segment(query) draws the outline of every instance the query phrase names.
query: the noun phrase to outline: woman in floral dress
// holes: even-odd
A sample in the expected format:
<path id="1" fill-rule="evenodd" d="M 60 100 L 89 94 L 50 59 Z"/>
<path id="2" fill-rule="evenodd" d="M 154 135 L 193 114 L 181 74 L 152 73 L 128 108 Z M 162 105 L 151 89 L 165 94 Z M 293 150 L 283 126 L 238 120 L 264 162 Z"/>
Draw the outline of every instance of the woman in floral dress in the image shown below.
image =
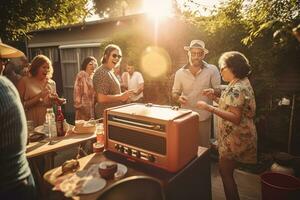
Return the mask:
<path id="1" fill-rule="evenodd" d="M 97 66 L 97 61 L 94 57 L 90 56 L 86 58 L 85 58 L 81 66 L 81 71 L 77 74 L 74 86 L 74 99 L 75 115 L 75 119 L 78 120 L 88 120 L 95 117 L 94 116 L 95 94 L 93 86 L 92 77 L 94 71 Z"/>
<path id="2" fill-rule="evenodd" d="M 255 164 L 257 161 L 257 137 L 256 128 L 253 119 L 255 115 L 256 106 L 254 94 L 252 87 L 247 77 L 250 71 L 250 66 L 246 57 L 242 54 L 235 51 L 223 53 L 219 60 L 219 66 L 222 78 L 225 82 L 229 82 L 227 87 L 221 94 L 220 98 L 218 98 L 217 92 L 212 89 L 208 89 L 204 91 L 204 94 L 218 102 L 219 104 L 218 109 L 200 100 L 197 104 L 199 108 L 209 111 L 218 116 L 218 140 L 219 162 L 219 168 L 223 183 L 226 199 L 234 200 L 239 198 L 237 187 L 233 175 L 234 170 L 239 162 L 244 163 Z"/>

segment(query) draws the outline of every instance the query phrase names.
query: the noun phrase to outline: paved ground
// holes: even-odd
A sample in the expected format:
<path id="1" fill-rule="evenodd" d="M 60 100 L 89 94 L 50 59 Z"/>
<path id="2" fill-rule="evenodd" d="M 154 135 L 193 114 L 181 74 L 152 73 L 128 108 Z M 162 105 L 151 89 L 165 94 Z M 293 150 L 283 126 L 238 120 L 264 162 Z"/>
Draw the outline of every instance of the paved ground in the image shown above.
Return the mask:
<path id="1" fill-rule="evenodd" d="M 259 175 L 254 174 L 250 173 L 240 170 L 235 170 L 234 176 L 237 183 L 240 197 L 241 200 L 260 200 L 261 198 L 261 186 L 260 179 Z M 220 175 L 218 171 L 218 163 L 216 162 L 212 162 L 211 165 L 211 171 L 212 193 L 212 200 L 226 200 L 223 188 L 222 181 Z"/>

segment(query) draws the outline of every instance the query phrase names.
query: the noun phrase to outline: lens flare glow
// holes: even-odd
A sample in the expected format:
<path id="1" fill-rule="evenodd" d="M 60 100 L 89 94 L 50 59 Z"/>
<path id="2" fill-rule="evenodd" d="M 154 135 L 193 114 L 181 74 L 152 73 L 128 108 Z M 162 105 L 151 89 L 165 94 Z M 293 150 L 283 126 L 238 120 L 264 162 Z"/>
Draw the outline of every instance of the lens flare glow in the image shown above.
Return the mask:
<path id="1" fill-rule="evenodd" d="M 171 0 L 144 0 L 143 5 L 143 11 L 148 14 L 151 18 L 160 19 L 167 16 L 170 16 L 172 12 L 172 4 Z"/>
<path id="2" fill-rule="evenodd" d="M 164 49 L 157 47 L 147 47 L 145 51 L 143 52 L 141 62 L 141 69 L 143 72 L 144 73 L 154 78 L 159 77 L 165 74 L 170 67 L 171 65 L 171 60 L 169 55 Z"/>

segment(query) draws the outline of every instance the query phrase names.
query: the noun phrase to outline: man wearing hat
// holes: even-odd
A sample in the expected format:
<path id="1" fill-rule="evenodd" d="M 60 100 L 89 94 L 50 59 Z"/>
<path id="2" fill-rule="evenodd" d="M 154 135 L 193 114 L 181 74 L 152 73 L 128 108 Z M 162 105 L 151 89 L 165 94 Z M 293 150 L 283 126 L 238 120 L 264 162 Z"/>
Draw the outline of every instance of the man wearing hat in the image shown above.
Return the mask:
<path id="1" fill-rule="evenodd" d="M 17 90 L 13 84 L 6 78 L 0 74 L 0 122 L 0 178 L 0 199 L 36 199 L 36 190 L 35 185 L 28 162 L 26 158 L 27 127 L 25 113 Z M 22 52 L 10 46 L 0 42 L 0 71 L 1 73 L 5 66 L 5 59 L 19 57 L 24 55 Z"/>
<path id="2" fill-rule="evenodd" d="M 188 63 L 182 67 L 176 72 L 173 86 L 172 91 L 172 95 L 173 99 L 179 103 L 182 108 L 190 109 L 198 113 L 199 113 L 199 131 L 200 137 L 199 144 L 200 146 L 209 147 L 211 142 L 209 142 L 211 131 L 211 113 L 203 110 L 198 109 L 196 106 L 197 101 L 201 100 L 207 102 L 208 104 L 212 104 L 212 101 L 205 96 L 202 95 L 202 90 L 210 88 L 219 88 L 221 80 L 219 72 L 216 66 L 207 63 L 203 60 L 205 56 L 209 51 L 205 47 L 205 43 L 200 40 L 192 40 L 189 46 L 184 47 L 188 54 Z"/>

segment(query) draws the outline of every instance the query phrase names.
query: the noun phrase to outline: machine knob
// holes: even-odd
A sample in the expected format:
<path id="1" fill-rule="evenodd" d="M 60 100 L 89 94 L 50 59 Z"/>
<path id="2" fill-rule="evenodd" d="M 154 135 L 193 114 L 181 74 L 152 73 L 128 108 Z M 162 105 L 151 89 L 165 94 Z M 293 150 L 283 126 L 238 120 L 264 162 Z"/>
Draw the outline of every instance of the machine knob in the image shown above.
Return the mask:
<path id="1" fill-rule="evenodd" d="M 132 151 L 129 147 L 127 150 L 127 154 L 130 155 L 132 155 Z"/>
<path id="2" fill-rule="evenodd" d="M 136 153 L 136 157 L 139 158 L 141 157 L 141 154 L 138 150 Z"/>
<path id="3" fill-rule="evenodd" d="M 124 153 L 124 147 L 120 145 L 119 151 L 123 153 Z"/>
<path id="4" fill-rule="evenodd" d="M 148 155 L 148 159 L 150 162 L 154 162 L 155 161 L 155 157 L 152 155 Z"/>
<path id="5" fill-rule="evenodd" d="M 161 128 L 161 126 L 159 125 L 155 125 L 154 128 L 154 130 L 160 130 Z"/>
<path id="6" fill-rule="evenodd" d="M 120 145 L 119 144 L 115 144 L 115 148 L 118 152 L 120 149 Z"/>

